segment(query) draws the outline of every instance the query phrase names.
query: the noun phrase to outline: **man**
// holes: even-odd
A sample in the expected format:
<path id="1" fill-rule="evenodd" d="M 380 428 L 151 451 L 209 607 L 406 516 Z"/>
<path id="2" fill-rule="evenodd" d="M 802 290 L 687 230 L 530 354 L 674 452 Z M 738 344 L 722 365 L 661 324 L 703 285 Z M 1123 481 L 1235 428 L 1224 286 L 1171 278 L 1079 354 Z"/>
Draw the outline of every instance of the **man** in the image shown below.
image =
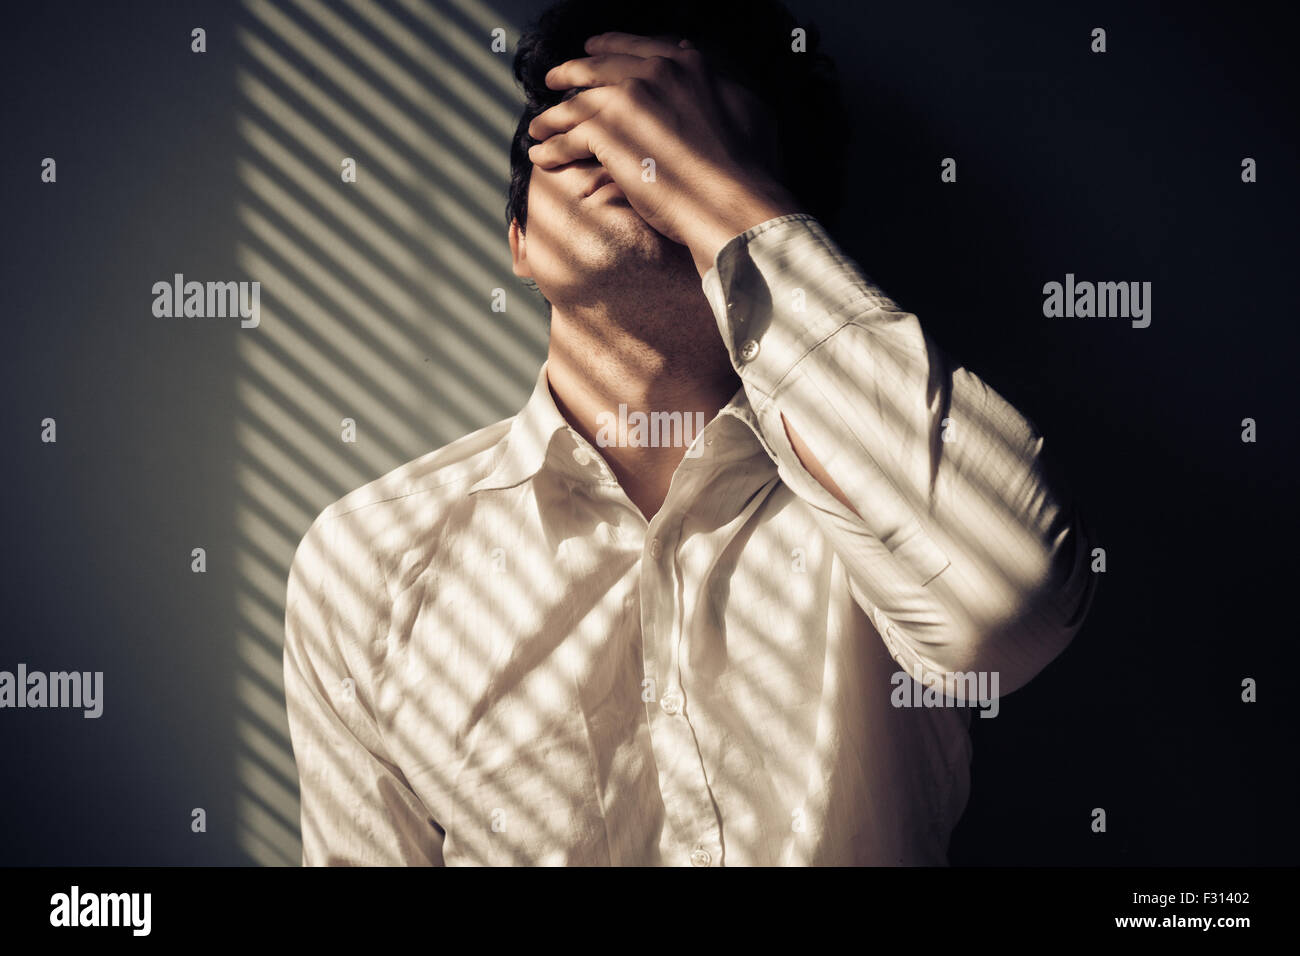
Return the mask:
<path id="1" fill-rule="evenodd" d="M 912 316 L 883 295 L 841 251 L 800 196 L 812 195 L 793 174 L 821 144 L 797 154 L 743 49 L 727 48 L 728 21 L 771 32 L 790 48 L 793 22 L 777 4 L 662 3 L 620 19 L 637 32 L 590 30 L 597 5 L 580 0 L 555 7 L 521 43 L 516 66 L 529 98 L 516 142 L 510 242 L 516 274 L 532 281 L 552 306 L 548 356 L 522 412 L 409 464 L 329 506 L 313 524 L 296 553 L 287 594 L 285 672 L 289 719 L 301 780 L 305 864 L 940 864 L 968 794 L 970 710 L 996 714 L 997 695 L 1020 687 L 1067 645 L 1082 623 L 1095 587 L 1079 517 L 1047 478 L 1040 435 L 980 379 L 945 359 Z"/>

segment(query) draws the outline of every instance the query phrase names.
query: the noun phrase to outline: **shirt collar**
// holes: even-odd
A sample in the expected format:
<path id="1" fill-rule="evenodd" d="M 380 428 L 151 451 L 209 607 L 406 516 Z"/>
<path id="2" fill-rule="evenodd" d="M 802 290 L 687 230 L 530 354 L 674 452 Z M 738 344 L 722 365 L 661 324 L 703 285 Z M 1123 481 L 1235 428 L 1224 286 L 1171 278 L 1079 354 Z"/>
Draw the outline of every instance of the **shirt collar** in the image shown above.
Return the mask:
<path id="1" fill-rule="evenodd" d="M 508 488 L 534 477 L 550 462 L 575 477 L 597 483 L 616 483 L 598 450 L 570 426 L 557 407 L 550 389 L 547 371 L 549 362 L 544 361 L 538 373 L 532 393 L 522 409 L 513 419 L 505 440 L 505 447 L 494 468 L 470 487 L 469 492 Z M 735 460 L 758 455 L 771 459 L 754 413 L 742 386 L 705 427 L 699 439 L 706 443 L 700 457 L 718 460 Z M 586 455 L 574 455 L 578 449 L 584 450 Z"/>

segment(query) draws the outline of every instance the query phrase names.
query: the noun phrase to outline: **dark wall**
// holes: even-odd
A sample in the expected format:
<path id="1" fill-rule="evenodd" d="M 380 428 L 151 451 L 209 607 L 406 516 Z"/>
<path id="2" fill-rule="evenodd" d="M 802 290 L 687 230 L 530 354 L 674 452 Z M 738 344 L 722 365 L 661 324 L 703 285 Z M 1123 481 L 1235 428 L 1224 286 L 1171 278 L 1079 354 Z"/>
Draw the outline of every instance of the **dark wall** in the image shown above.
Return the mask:
<path id="1" fill-rule="evenodd" d="M 386 19 L 362 16 L 367 4 L 250 3 L 55 3 L 13 8 L 0 41 L 5 79 L 3 449 L 0 669 L 104 671 L 104 717 L 91 721 L 72 711 L 0 710 L 0 864 L 220 864 L 293 860 L 296 821 L 273 670 L 275 601 L 256 585 L 282 572 L 311 514 L 365 479 L 516 409 L 532 384 L 515 366 L 477 402 L 452 412 L 460 341 L 484 356 L 515 353 L 485 333 L 489 280 L 467 288 L 430 254 L 428 279 L 403 271 L 311 185 L 251 147 L 241 115 L 271 130 L 237 80 L 242 69 L 312 122 L 322 149 L 351 135 L 349 125 L 241 43 L 252 34 L 386 141 L 341 143 L 369 175 L 357 203 L 427 253 L 447 231 L 427 193 L 462 188 L 416 131 L 385 128 L 396 109 L 437 131 L 442 113 L 473 127 L 474 99 L 446 106 L 447 70 L 419 69 L 419 49 L 435 50 L 475 84 L 491 69 L 499 82 L 485 94 L 501 108 L 508 56 L 486 68 L 454 40 L 500 22 L 513 42 L 536 3 L 381 3 Z M 948 350 L 1020 408 L 1046 434 L 1098 530 L 1108 568 L 1089 621 L 1070 649 L 990 720 L 975 720 L 974 793 L 951 850 L 955 864 L 1241 864 L 1295 862 L 1293 531 L 1296 151 L 1290 35 L 1272 15 L 1248 6 L 999 4 L 996 11 L 943 3 L 848 4 L 791 1 L 793 11 L 820 26 L 848 87 L 854 142 L 840 244 Z M 440 413 L 341 453 L 312 443 L 365 395 L 364 370 L 267 286 L 262 340 L 230 323 L 155 319 L 150 286 L 179 272 L 200 279 L 250 279 L 249 250 L 302 277 L 313 273 L 285 248 L 261 249 L 253 212 L 283 231 L 305 228 L 244 174 L 262 161 L 273 184 L 353 238 L 413 303 L 391 326 L 412 340 L 425 375 L 409 374 L 408 392 Z M 485 164 L 467 147 L 460 161 L 501 188 L 471 211 L 475 227 L 501 236 L 480 267 L 516 297 L 523 353 L 541 359 L 545 321 L 511 276 L 501 222 L 508 141 L 497 122 L 481 132 L 501 153 Z M 1152 325 L 1133 329 L 1125 319 L 1044 318 L 1042 285 L 1065 278 L 1152 282 Z M 314 256 L 381 314 L 393 303 L 334 264 L 324 246 Z M 253 433 L 281 446 L 299 471 L 255 463 Z M 285 127 L 284 143 L 309 157 L 315 140 Z M 421 45 L 404 49 L 384 31 L 403 24 Z M 269 416 L 245 388 L 252 381 L 280 410 Z M 376 65 L 367 49 L 391 52 L 401 76 Z M 1092 28 L 1107 29 L 1107 53 L 1089 52 Z M 39 181 L 43 157 L 57 158 L 57 183 Z M 207 29 L 207 53 L 190 52 L 192 27 Z M 957 159 L 957 183 L 940 182 L 942 158 Z M 43 418 L 57 419 L 57 444 L 39 440 Z M 1258 183 L 1241 182 L 1242 158 L 1258 161 Z M 1242 679 L 1258 681 L 1258 703 L 1241 702 Z M 190 550 L 207 551 L 207 573 L 191 572 Z M 1242 418 L 1256 419 L 1258 441 L 1241 442 Z M 406 75 L 431 93 L 413 108 Z M 194 807 L 207 810 L 207 832 L 191 832 Z M 1107 810 L 1107 833 L 1090 830 L 1095 807 Z M 464 316 L 461 299 L 482 298 L 482 315 Z M 267 374 L 269 355 L 292 381 Z M 345 63 L 368 85 L 338 77 Z M 429 333 L 408 326 L 427 312 Z M 337 292 L 330 314 L 349 315 Z"/>

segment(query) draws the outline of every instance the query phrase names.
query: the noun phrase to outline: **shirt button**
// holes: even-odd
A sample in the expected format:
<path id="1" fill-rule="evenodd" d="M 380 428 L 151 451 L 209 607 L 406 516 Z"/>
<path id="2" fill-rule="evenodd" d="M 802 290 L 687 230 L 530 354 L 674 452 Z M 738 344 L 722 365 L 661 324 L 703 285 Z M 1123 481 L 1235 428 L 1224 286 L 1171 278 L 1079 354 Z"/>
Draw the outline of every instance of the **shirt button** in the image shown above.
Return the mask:
<path id="1" fill-rule="evenodd" d="M 698 847 L 690 854 L 690 861 L 693 866 L 702 867 L 708 867 L 711 863 L 711 854 L 702 847 Z"/>
<path id="2" fill-rule="evenodd" d="M 653 538 L 650 543 L 649 550 L 652 558 L 657 559 L 661 556 L 662 548 L 659 538 Z"/>
<path id="3" fill-rule="evenodd" d="M 577 447 L 573 449 L 572 455 L 575 461 L 580 465 L 585 467 L 590 463 L 591 459 L 590 455 L 584 447 Z"/>
<path id="4" fill-rule="evenodd" d="M 756 358 L 759 352 L 759 345 L 757 341 L 751 339 L 745 341 L 742 345 L 740 351 L 740 356 L 744 362 L 748 362 Z"/>
<path id="5" fill-rule="evenodd" d="M 662 710 L 667 714 L 671 716 L 678 714 L 681 710 L 683 702 L 681 696 L 674 692 L 669 692 L 661 699 L 660 704 Z"/>

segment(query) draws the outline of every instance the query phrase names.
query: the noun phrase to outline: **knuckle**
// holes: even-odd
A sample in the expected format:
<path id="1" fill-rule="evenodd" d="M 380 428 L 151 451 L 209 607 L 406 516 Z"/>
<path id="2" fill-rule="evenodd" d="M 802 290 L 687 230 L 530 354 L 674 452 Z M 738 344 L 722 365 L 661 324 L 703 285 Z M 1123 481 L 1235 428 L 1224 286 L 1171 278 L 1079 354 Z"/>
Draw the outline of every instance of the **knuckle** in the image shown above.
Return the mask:
<path id="1" fill-rule="evenodd" d="M 655 56 L 647 58 L 645 67 L 646 75 L 651 78 L 657 80 L 665 79 L 674 72 L 675 64 L 671 59 L 663 56 Z"/>
<path id="2" fill-rule="evenodd" d="M 694 69 L 699 67 L 703 62 L 703 56 L 702 52 L 695 48 L 688 48 L 681 51 L 677 56 L 677 61 L 683 66 Z"/>
<path id="3" fill-rule="evenodd" d="M 649 92 L 650 84 L 646 79 L 638 76 L 627 77 L 622 83 L 621 87 L 625 95 L 638 100 Z"/>

